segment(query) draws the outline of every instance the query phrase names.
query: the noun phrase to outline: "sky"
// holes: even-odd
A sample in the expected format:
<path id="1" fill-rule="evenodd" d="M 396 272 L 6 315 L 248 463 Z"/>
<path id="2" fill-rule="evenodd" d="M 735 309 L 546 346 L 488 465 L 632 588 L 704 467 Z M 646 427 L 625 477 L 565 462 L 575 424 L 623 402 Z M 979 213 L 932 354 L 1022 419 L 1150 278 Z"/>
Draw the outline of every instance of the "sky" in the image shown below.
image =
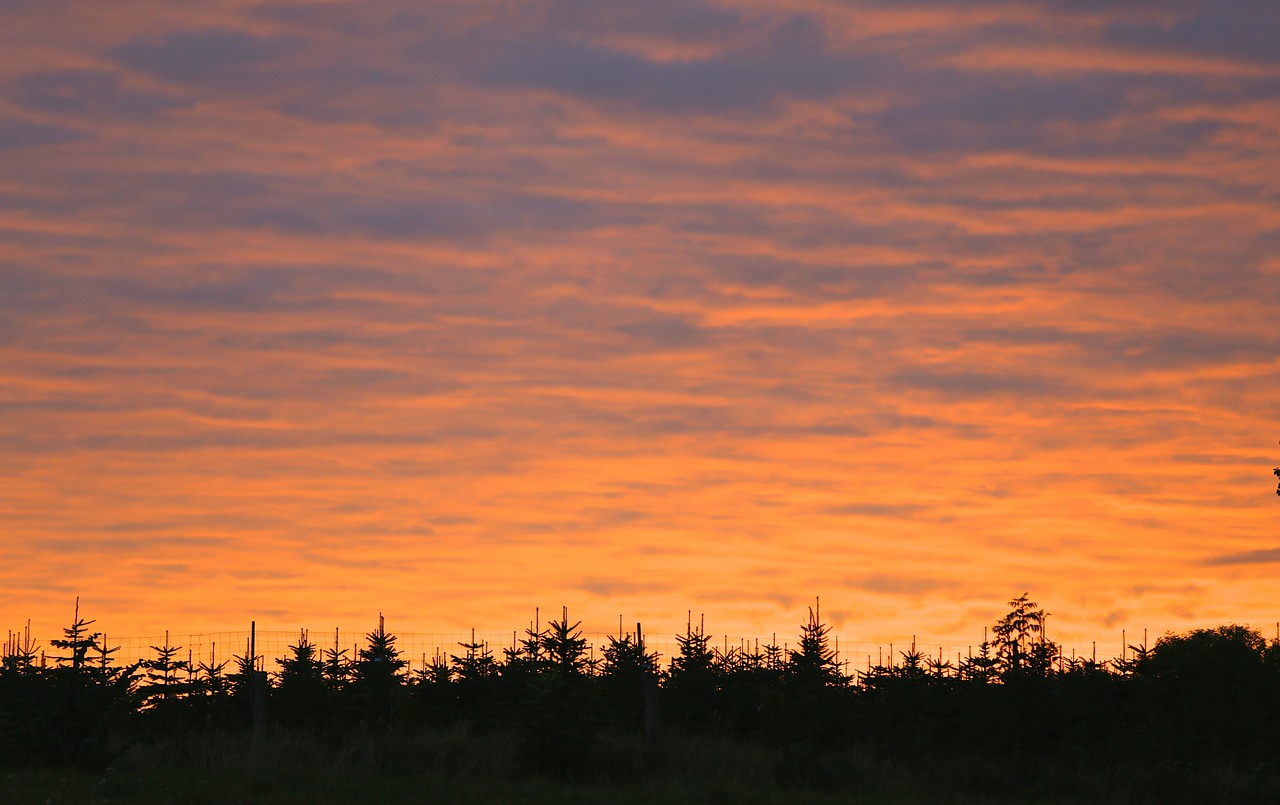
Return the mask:
<path id="1" fill-rule="evenodd" d="M 393 631 L 507 630 L 563 605 L 591 631 L 643 620 L 649 632 L 681 632 L 690 609 L 714 635 L 797 632 L 815 598 L 842 639 L 970 641 L 1024 591 L 1051 612 L 1053 636 L 1069 642 L 1238 622 L 1271 631 L 1279 617 L 1280 507 L 1271 470 L 1280 463 L 1280 16 L 1272 0 L 862 1 L 246 2 L 0 0 L 0 626 L 56 636 L 80 595 L 83 614 L 117 635 L 229 628 L 374 627 L 380 611 Z"/>

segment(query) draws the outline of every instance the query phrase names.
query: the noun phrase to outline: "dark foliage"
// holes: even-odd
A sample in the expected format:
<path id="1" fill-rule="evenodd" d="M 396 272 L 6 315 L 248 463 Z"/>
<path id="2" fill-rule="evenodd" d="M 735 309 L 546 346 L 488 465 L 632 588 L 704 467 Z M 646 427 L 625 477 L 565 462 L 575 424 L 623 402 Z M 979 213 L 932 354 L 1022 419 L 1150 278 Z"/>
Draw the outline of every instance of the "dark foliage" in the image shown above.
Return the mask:
<path id="1" fill-rule="evenodd" d="M 575 783 L 595 778 L 601 768 L 622 768 L 602 748 L 617 740 L 638 740 L 662 721 L 662 734 L 771 747 L 798 787 L 822 791 L 838 784 L 839 771 L 811 761 L 822 752 L 858 752 L 884 758 L 928 758 L 956 764 L 999 758 L 1009 777 L 990 781 L 1007 799 L 1038 798 L 1037 775 L 1020 773 L 1057 761 L 1109 769 L 1120 759 L 1130 766 L 1168 769 L 1170 780 L 1192 768 L 1266 769 L 1275 765 L 1280 736 L 1280 644 L 1238 624 L 1163 636 L 1153 645 L 1128 646 L 1121 659 L 1065 658 L 1045 634 L 1046 613 L 1025 595 L 1015 598 L 972 655 L 954 662 L 925 655 L 914 642 L 863 673 L 847 675 L 817 607 L 811 610 L 794 647 L 715 645 L 702 620 L 675 638 L 679 649 L 664 671 L 638 635 L 621 631 L 608 639 L 597 660 L 567 611 L 544 627 L 537 618 L 499 659 L 488 644 L 473 637 L 448 658 L 438 655 L 411 674 L 382 618 L 350 662 L 337 644 L 323 652 L 302 630 L 267 685 L 253 692 L 261 661 L 247 649 L 230 670 L 214 654 L 198 665 L 167 640 L 138 666 L 116 667 L 104 639 L 79 613 L 52 646 L 59 652 L 49 665 L 28 632 L 8 637 L 0 668 L 0 764 L 103 764 L 141 746 L 194 734 L 235 734 L 252 726 L 255 700 L 272 730 L 317 736 L 332 747 L 373 734 L 393 742 L 426 730 L 456 729 L 502 741 L 521 773 Z M 1185 781 L 1165 788 L 1156 780 L 1149 801 L 1178 800 L 1197 787 Z M 642 755 L 618 775 L 644 774 Z"/>

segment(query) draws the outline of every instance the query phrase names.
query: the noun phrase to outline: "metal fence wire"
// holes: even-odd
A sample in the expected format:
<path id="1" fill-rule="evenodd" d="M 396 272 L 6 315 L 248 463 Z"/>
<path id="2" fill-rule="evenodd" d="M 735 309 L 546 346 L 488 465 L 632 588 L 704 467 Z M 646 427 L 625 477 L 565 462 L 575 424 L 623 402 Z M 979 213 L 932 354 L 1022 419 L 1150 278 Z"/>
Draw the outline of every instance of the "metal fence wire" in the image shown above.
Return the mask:
<path id="1" fill-rule="evenodd" d="M 201 664 L 216 665 L 226 662 L 228 671 L 235 666 L 235 658 L 248 656 L 252 641 L 260 670 L 275 672 L 279 667 L 277 660 L 290 656 L 301 635 L 298 630 L 246 630 L 203 633 L 171 633 L 147 636 L 116 636 L 107 634 L 102 642 L 113 651 L 110 656 L 111 665 L 124 666 L 155 658 L 161 646 L 177 647 L 177 659 L 188 660 L 193 668 Z M 465 654 L 464 643 L 481 642 L 498 658 L 525 638 L 524 632 L 394 633 L 399 654 L 408 664 L 406 674 L 423 669 L 431 662 Z M 912 649 L 912 641 L 886 643 L 846 642 L 833 635 L 830 643 L 845 674 L 868 671 L 873 666 L 901 666 L 904 652 Z M 345 657 L 353 660 L 367 644 L 367 630 L 308 631 L 308 639 L 317 646 L 319 658 L 331 648 L 346 652 Z M 975 646 L 948 644 L 926 645 L 917 641 L 915 648 L 926 662 L 949 662 L 954 669 L 975 652 Z M 725 635 L 711 642 L 713 649 L 726 653 L 730 650 L 759 654 L 776 639 Z M 673 635 L 644 636 L 646 649 L 659 654 L 661 667 L 665 668 L 680 650 Z M 588 644 L 588 658 L 599 659 L 612 634 L 582 633 Z M 52 665 L 58 652 L 44 643 L 42 663 Z M 777 644 L 785 653 L 796 648 L 798 641 L 778 640 Z"/>

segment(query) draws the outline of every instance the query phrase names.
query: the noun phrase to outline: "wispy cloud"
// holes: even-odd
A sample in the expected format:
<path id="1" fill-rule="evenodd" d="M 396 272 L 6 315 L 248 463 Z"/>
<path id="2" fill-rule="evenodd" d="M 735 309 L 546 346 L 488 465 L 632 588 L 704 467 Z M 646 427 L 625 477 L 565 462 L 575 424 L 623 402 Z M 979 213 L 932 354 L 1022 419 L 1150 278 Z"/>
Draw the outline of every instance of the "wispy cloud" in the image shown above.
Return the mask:
<path id="1" fill-rule="evenodd" d="M 804 3 L 786 11 L 747 2 L 540 2 L 208 3 L 197 9 L 124 0 L 103 8 L 0 1 L 13 25 L 0 78 L 0 477 L 0 546 L 13 558 L 0 573 L 0 608 L 14 617 L 59 618 L 71 588 L 112 602 L 113 631 L 202 627 L 156 621 L 169 609 L 221 624 L 268 604 L 291 624 L 381 608 L 420 613 L 422 630 L 501 625 L 556 597 L 613 629 L 616 598 L 656 627 L 697 604 L 732 634 L 800 622 L 808 595 L 821 594 L 848 639 L 960 628 L 957 612 L 985 614 L 1028 587 L 1062 618 L 1061 631 L 1251 618 L 1271 606 L 1257 535 L 1275 530 L 1269 451 L 1280 412 L 1274 319 L 1280 293 L 1274 177 L 1280 137 L 1280 64 L 1271 46 L 1280 21 L 1268 2 L 1052 2 Z"/>

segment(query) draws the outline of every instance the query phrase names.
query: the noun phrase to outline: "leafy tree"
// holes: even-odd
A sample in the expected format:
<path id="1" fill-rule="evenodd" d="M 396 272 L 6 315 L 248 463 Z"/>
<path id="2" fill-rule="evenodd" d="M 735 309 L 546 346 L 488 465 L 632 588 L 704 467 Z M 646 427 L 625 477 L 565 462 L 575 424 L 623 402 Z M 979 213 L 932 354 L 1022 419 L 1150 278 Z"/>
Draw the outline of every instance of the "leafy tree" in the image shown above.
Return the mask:
<path id="1" fill-rule="evenodd" d="M 1262 667 L 1267 641 L 1257 631 L 1244 626 L 1232 624 L 1208 629 L 1196 629 L 1184 634 L 1166 634 L 1157 641 L 1146 666 L 1146 673 L 1181 680 L 1190 685 L 1214 685 L 1219 686 L 1255 675 Z"/>

